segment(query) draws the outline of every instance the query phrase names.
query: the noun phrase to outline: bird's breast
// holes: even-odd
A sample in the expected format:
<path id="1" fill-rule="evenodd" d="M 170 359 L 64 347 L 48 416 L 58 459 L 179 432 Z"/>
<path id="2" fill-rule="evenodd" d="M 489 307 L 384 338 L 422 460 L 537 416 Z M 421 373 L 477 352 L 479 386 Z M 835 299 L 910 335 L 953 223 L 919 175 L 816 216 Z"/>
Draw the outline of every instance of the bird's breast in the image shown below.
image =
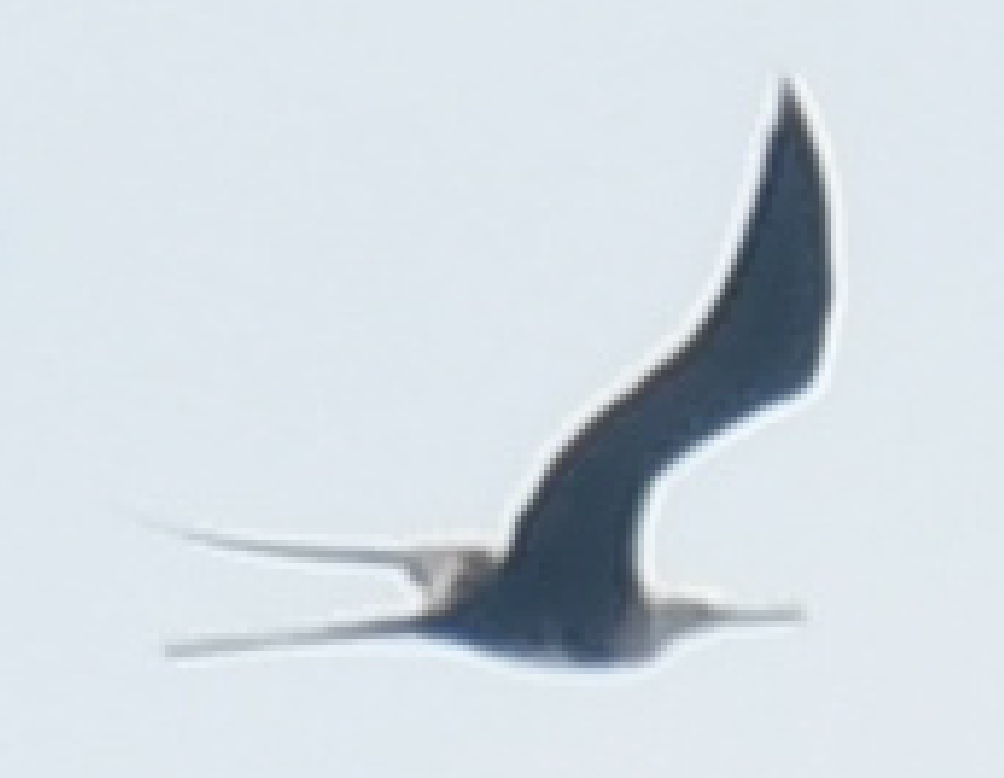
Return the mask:
<path id="1" fill-rule="evenodd" d="M 486 584 L 482 581 L 472 582 L 472 587 L 441 614 L 440 634 L 452 640 L 513 657 L 581 664 L 606 664 L 626 658 L 640 645 L 637 615 L 624 602 L 610 603 L 601 608 L 573 607 L 565 600 L 555 600 L 503 580 Z"/>

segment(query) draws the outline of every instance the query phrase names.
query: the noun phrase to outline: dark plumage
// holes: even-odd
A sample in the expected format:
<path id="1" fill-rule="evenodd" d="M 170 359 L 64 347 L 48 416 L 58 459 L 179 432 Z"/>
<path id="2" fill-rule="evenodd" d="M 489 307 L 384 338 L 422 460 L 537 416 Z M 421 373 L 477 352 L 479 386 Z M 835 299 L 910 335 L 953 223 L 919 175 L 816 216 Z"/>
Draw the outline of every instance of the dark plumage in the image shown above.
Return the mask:
<path id="1" fill-rule="evenodd" d="M 518 514 L 509 552 L 498 557 L 486 548 L 431 547 L 384 550 L 251 542 L 204 532 L 183 532 L 187 537 L 213 545 L 303 559 L 372 562 L 400 566 L 427 592 L 427 605 L 420 613 L 369 625 L 339 625 L 269 637 L 212 638 L 172 646 L 174 655 L 200 655 L 277 645 L 326 642 L 349 637 L 407 635 L 453 641 L 513 657 L 594 665 L 629 663 L 648 659 L 675 637 L 726 622 L 760 622 L 798 619 L 798 608 L 740 608 L 684 595 L 656 597 L 648 593 L 637 570 L 639 524 L 647 490 L 661 474 L 702 444 L 757 414 L 803 393 L 816 379 L 830 334 L 834 291 L 830 214 L 823 165 L 799 90 L 789 82 L 781 83 L 774 121 L 767 134 L 758 183 L 728 272 L 691 337 L 641 374 L 632 386 L 594 414 L 556 453 Z"/>

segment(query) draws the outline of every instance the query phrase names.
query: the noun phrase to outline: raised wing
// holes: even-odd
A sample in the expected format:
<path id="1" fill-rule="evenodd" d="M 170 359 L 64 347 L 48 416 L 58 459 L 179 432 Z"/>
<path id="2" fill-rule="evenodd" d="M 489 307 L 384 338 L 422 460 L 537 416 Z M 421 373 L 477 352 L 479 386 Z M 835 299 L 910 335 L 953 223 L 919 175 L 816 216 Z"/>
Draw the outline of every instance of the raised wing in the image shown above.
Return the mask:
<path id="1" fill-rule="evenodd" d="M 637 530 L 646 488 L 659 474 L 704 441 L 722 433 L 753 414 L 803 391 L 815 378 L 824 350 L 833 295 L 830 228 L 824 172 L 816 143 L 796 88 L 786 83 L 781 87 L 775 121 L 768 133 L 759 181 L 731 267 L 705 316 L 688 342 L 657 364 L 577 432 L 554 457 L 536 489 L 519 514 L 512 546 L 502 569 L 509 581 L 529 583 L 539 607 L 551 604 L 566 613 L 578 610 L 591 621 L 602 616 L 596 609 L 615 613 L 635 592 L 637 581 L 634 564 Z"/>

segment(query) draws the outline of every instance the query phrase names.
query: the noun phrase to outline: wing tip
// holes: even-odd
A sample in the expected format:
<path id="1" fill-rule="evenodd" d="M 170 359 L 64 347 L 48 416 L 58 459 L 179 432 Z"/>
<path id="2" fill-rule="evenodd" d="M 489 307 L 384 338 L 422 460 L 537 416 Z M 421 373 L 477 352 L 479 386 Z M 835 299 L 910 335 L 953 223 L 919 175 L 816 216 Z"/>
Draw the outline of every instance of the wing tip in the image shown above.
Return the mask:
<path id="1" fill-rule="evenodd" d="M 778 77 L 777 89 L 778 93 L 778 100 L 785 111 L 791 111 L 800 112 L 802 104 L 801 94 L 803 86 L 797 77 L 789 74 L 783 74 Z"/>
<path id="2" fill-rule="evenodd" d="M 802 147 L 814 166 L 819 177 L 829 182 L 833 175 L 831 143 L 822 120 L 817 102 L 805 79 L 798 75 L 783 72 L 773 80 L 771 105 L 765 138 L 766 142 L 762 147 L 765 152 L 765 161 L 769 163 L 772 157 L 772 151 L 779 145 L 792 142 Z M 768 168 L 770 164 L 765 164 L 762 169 Z"/>
<path id="3" fill-rule="evenodd" d="M 771 136 L 788 135 L 797 135 L 815 149 L 817 142 L 817 127 L 818 121 L 814 119 L 814 103 L 804 80 L 794 75 L 785 74 L 777 77 L 774 117 Z"/>

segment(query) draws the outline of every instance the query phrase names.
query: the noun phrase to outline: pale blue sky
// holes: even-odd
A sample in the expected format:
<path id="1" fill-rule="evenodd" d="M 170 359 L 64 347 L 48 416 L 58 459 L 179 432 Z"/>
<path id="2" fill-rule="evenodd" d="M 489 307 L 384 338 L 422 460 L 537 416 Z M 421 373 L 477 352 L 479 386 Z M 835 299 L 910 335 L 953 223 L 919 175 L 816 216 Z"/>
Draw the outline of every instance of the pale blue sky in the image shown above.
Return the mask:
<path id="1" fill-rule="evenodd" d="M 786 3 L 408 2 L 52 2 L 6 2 L 0 12 L 0 516 L 0 575 L 5 643 L 0 708 L 0 770 L 13 775 L 468 775 L 609 774 L 701 776 L 998 776 L 1004 767 L 1001 738 L 1004 633 L 995 620 L 1004 583 L 999 399 L 1004 388 L 999 362 L 1001 161 L 997 76 L 1004 68 L 992 3 Z M 830 392 L 812 407 L 719 453 L 675 486 L 651 543 L 663 578 L 712 585 L 745 598 L 799 597 L 812 613 L 804 630 L 712 645 L 631 683 L 553 685 L 437 655 L 363 650 L 181 669 L 160 660 L 161 639 L 190 631 L 280 626 L 399 596 L 391 581 L 232 563 L 137 530 L 124 506 L 137 505 L 175 519 L 280 533 L 405 534 L 489 531 L 540 447 L 578 406 L 680 322 L 714 270 L 771 72 L 800 73 L 818 100 L 843 184 L 849 300 Z"/>

